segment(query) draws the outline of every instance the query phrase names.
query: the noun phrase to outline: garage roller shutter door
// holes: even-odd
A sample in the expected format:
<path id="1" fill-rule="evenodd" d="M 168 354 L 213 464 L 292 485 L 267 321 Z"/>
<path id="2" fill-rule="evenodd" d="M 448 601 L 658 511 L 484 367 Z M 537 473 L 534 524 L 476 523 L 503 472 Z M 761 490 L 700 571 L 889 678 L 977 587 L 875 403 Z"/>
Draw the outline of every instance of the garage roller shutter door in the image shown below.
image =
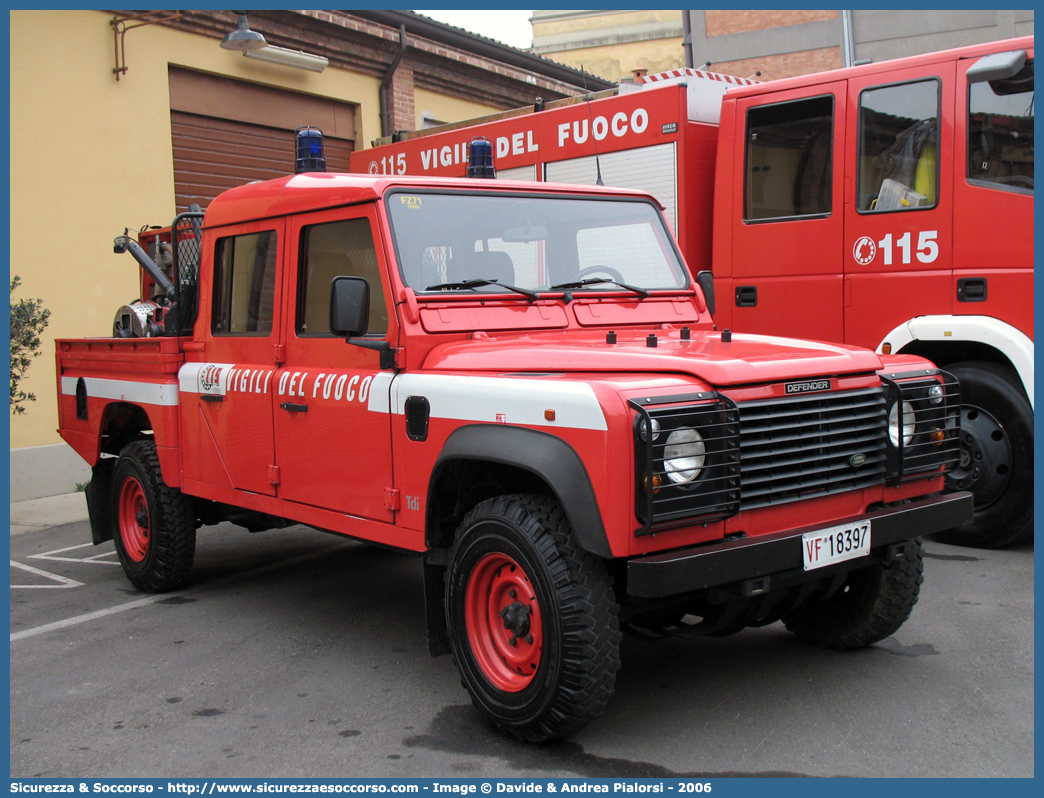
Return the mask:
<path id="1" fill-rule="evenodd" d="M 198 203 L 204 208 L 222 191 L 254 181 L 279 177 L 294 172 L 294 135 L 293 131 L 173 111 L 171 116 L 176 202 L 179 212 L 186 210 L 190 203 Z M 327 171 L 347 171 L 352 142 L 326 136 L 325 140 Z"/>

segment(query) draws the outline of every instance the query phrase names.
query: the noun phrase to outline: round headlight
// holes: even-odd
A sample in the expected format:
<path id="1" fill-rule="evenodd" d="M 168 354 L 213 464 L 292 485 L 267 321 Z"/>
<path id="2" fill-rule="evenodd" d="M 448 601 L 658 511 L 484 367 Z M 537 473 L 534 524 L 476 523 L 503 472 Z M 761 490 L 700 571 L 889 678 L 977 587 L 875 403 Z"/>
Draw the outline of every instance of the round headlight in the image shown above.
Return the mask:
<path id="1" fill-rule="evenodd" d="M 697 478 L 704 466 L 706 457 L 706 447 L 702 437 L 697 430 L 690 428 L 675 429 L 668 435 L 664 451 L 664 468 L 667 476 L 674 484 L 683 484 L 692 482 Z"/>
<path id="2" fill-rule="evenodd" d="M 888 432 L 890 440 L 893 446 L 898 447 L 901 434 L 903 446 L 908 446 L 912 440 L 915 432 L 914 408 L 912 404 L 905 401 L 901 403 L 894 403 L 888 416 Z M 900 421 L 900 411 L 902 417 Z"/>
<path id="3" fill-rule="evenodd" d="M 943 389 L 941 385 L 934 385 L 928 389 L 927 396 L 930 403 L 937 405 L 943 401 L 944 393 Z"/>

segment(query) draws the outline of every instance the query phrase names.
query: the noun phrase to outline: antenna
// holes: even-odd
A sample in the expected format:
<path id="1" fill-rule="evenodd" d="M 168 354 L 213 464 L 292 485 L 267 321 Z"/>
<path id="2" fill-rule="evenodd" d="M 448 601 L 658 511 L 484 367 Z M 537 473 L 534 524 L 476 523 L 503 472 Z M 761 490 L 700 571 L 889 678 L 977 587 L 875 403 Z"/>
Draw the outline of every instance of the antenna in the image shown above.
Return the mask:
<path id="1" fill-rule="evenodd" d="M 597 140 L 594 134 L 594 127 L 593 116 L 590 107 L 591 97 L 586 85 L 586 73 L 582 64 L 580 66 L 585 94 L 585 99 L 589 116 L 590 133 L 594 149 L 596 165 L 596 186 L 604 186 L 600 169 L 600 160 L 597 147 Z"/>

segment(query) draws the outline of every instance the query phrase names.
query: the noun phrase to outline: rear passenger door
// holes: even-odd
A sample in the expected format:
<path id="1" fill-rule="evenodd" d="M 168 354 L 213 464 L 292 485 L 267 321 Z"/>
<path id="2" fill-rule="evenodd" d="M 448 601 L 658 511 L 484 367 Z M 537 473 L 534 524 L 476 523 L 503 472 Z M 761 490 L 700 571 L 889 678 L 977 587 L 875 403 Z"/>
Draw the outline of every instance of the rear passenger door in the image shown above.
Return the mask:
<path id="1" fill-rule="evenodd" d="M 398 343 L 398 330 L 390 299 L 385 292 L 387 266 L 373 205 L 298 215 L 290 219 L 288 264 L 292 273 L 286 282 L 285 363 L 276 375 L 273 391 L 280 498 L 363 518 L 393 522 L 390 390 L 393 371 L 379 369 L 380 352 L 348 344 L 343 337 L 331 334 L 329 323 L 330 292 L 334 276 L 365 277 L 370 287 L 368 339 Z"/>
<path id="2" fill-rule="evenodd" d="M 272 381 L 280 356 L 279 342 L 282 305 L 279 293 L 283 256 L 285 221 L 280 219 L 242 224 L 216 231 L 213 285 L 209 294 L 201 297 L 200 315 L 210 323 L 205 340 L 205 363 L 182 369 L 197 403 L 193 419 L 186 419 L 186 428 L 195 434 L 194 443 L 186 448 L 186 474 L 208 484 L 271 496 L 276 492 L 272 477 L 275 454 L 271 397 Z"/>
<path id="3" fill-rule="evenodd" d="M 842 336 L 842 266 L 840 257 L 843 228 L 842 192 L 846 98 L 843 81 L 770 94 L 737 101 L 737 121 L 745 131 L 744 145 L 735 156 L 744 160 L 735 171 L 743 175 L 743 191 L 736 192 L 731 213 L 733 232 L 732 283 L 726 295 L 717 297 L 718 304 L 731 303 L 733 323 L 736 330 L 839 341 Z"/>
<path id="4" fill-rule="evenodd" d="M 950 286 L 952 263 L 954 61 L 940 63 L 849 80 L 849 104 L 856 115 L 848 132 L 848 146 L 853 155 L 847 162 L 851 195 L 846 206 L 844 258 L 845 268 L 845 342 L 876 348 L 892 328 L 918 315 L 951 313 L 952 309 Z"/>

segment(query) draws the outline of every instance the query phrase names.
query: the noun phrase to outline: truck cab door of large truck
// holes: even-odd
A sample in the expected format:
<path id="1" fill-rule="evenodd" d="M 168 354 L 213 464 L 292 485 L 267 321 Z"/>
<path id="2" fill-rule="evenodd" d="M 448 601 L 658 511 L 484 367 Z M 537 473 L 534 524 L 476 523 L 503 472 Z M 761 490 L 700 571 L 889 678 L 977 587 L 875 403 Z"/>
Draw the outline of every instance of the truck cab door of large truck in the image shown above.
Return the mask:
<path id="1" fill-rule="evenodd" d="M 967 126 L 966 135 L 957 137 L 955 162 L 954 223 L 957 230 L 982 232 L 955 236 L 953 247 L 953 277 L 954 315 L 990 316 L 1005 321 L 1032 338 L 1034 330 L 1033 255 L 1034 243 L 1034 126 L 1033 47 L 1025 50 L 1025 60 L 1016 73 L 984 81 L 981 69 L 966 77 L 975 66 L 994 55 L 958 61 L 957 122 Z"/>
<path id="2" fill-rule="evenodd" d="M 731 255 L 724 269 L 714 265 L 722 292 L 716 297 L 719 310 L 727 303 L 735 330 L 839 341 L 842 335 L 840 250 L 843 233 L 842 192 L 846 98 L 843 81 L 764 94 L 736 100 L 735 128 L 742 131 L 741 146 L 735 148 L 732 174 L 739 177 L 731 202 Z"/>
<path id="3" fill-rule="evenodd" d="M 875 348 L 893 327 L 915 316 L 952 313 L 951 285 L 953 225 L 954 81 L 955 61 L 947 61 L 849 80 L 848 98 L 851 111 L 847 135 L 845 233 L 843 252 L 845 275 L 845 342 Z"/>
<path id="4" fill-rule="evenodd" d="M 283 499 L 372 520 L 393 522 L 391 418 L 389 404 L 392 370 L 380 370 L 380 352 L 352 345 L 330 332 L 330 292 L 334 276 L 363 276 L 371 286 L 368 338 L 396 343 L 398 332 L 391 303 L 384 290 L 387 266 L 373 205 L 296 215 L 290 220 L 288 266 L 290 273 L 285 283 L 285 363 L 278 373 L 273 391 L 279 483 L 278 495 Z"/>

